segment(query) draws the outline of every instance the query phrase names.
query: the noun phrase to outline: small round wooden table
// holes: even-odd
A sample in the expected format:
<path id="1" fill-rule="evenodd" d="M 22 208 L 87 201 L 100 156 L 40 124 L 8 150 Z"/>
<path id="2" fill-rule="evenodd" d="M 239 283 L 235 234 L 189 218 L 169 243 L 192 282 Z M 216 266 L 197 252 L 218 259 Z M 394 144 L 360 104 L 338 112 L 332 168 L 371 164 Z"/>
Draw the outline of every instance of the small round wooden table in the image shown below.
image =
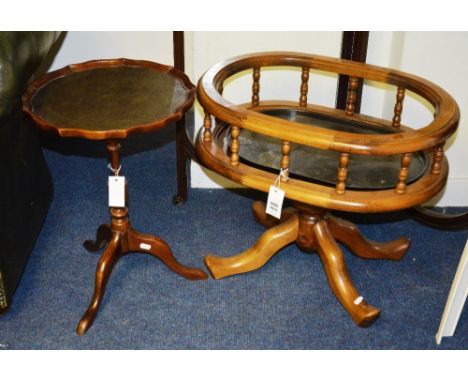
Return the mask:
<path id="1" fill-rule="evenodd" d="M 107 148 L 110 159 L 110 168 L 113 173 L 121 174 L 120 156 L 120 140 L 136 132 L 148 132 L 161 128 L 171 122 L 179 120 L 194 102 L 194 86 L 185 74 L 171 67 L 152 62 L 123 59 L 97 60 L 68 66 L 62 69 L 49 73 L 31 84 L 23 96 L 23 109 L 36 123 L 41 129 L 55 132 L 64 137 L 79 137 L 95 140 L 107 140 Z M 103 297 L 106 286 L 114 265 L 122 255 L 132 252 L 143 252 L 157 257 L 173 271 L 191 280 L 207 279 L 206 273 L 199 269 L 185 267 L 177 261 L 167 243 L 158 237 L 139 233 L 130 224 L 127 207 L 110 207 L 111 224 L 104 224 L 98 227 L 96 241 L 88 240 L 84 242 L 84 247 L 89 251 L 99 251 L 107 242 L 108 244 L 100 259 L 96 270 L 95 290 L 89 307 L 79 323 L 76 332 L 81 335 L 89 329 L 96 315 Z M 125 202 L 127 197 L 125 189 Z"/>

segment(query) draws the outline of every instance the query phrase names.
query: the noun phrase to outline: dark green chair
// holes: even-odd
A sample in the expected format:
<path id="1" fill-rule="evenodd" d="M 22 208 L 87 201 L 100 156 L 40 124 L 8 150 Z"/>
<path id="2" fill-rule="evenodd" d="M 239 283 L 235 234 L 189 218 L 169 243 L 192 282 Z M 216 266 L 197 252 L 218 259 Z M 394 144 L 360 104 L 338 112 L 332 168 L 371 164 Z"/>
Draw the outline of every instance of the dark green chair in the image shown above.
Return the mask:
<path id="1" fill-rule="evenodd" d="M 38 134 L 21 110 L 21 96 L 28 82 L 38 73 L 46 70 L 61 41 L 61 32 L 0 32 L 0 157 L 1 175 L 0 200 L 0 314 L 4 313 L 11 305 L 14 292 L 18 285 L 25 266 L 48 210 L 52 197 L 52 179 L 44 158 Z"/>

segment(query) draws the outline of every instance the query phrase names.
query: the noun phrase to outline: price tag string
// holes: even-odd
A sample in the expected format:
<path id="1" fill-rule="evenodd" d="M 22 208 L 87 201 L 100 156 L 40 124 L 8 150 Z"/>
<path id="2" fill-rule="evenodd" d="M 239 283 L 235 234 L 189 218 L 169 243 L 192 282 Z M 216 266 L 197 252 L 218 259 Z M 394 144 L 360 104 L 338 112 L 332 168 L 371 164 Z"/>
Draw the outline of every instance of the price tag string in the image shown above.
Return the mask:
<path id="1" fill-rule="evenodd" d="M 112 171 L 110 172 L 113 172 L 115 176 L 119 176 L 119 174 L 121 170 L 121 166 L 120 164 L 118 169 L 116 169 L 112 168 L 111 164 L 109 163 L 107 167 Z"/>
<path id="2" fill-rule="evenodd" d="M 280 172 L 273 185 L 275 187 L 280 188 L 281 184 L 281 178 L 283 178 L 287 181 L 289 178 L 287 174 L 289 173 L 289 168 L 284 168 L 280 169 Z"/>

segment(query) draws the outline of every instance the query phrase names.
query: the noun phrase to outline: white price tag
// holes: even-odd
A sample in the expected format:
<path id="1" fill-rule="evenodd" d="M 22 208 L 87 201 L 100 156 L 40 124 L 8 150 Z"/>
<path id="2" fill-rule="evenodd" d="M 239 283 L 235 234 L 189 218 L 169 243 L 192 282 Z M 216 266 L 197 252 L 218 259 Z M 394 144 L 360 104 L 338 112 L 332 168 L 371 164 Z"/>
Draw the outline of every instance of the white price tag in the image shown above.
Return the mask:
<path id="1" fill-rule="evenodd" d="M 357 305 L 362 304 L 360 303 L 364 301 L 364 298 L 361 296 L 359 296 L 354 300 L 354 304 Z"/>
<path id="2" fill-rule="evenodd" d="M 109 176 L 108 182 L 109 198 L 109 207 L 125 207 L 125 176 Z"/>
<path id="3" fill-rule="evenodd" d="M 285 191 L 281 190 L 281 189 L 274 186 L 270 186 L 269 191 L 266 208 L 266 213 L 270 214 L 278 219 L 281 217 L 282 206 L 285 194 Z"/>

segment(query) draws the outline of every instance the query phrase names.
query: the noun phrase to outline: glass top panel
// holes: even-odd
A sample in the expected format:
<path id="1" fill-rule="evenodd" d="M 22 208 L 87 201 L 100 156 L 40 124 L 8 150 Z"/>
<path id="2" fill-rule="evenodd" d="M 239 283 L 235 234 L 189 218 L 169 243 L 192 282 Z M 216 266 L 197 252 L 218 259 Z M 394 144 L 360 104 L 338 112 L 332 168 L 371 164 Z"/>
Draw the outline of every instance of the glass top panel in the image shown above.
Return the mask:
<path id="1" fill-rule="evenodd" d="M 71 128 L 94 131 L 124 130 L 133 126 L 150 124 L 164 119 L 175 112 L 188 98 L 188 92 L 183 83 L 169 73 L 157 71 L 146 67 L 124 66 L 100 67 L 71 73 L 53 80 L 37 91 L 31 101 L 32 111 L 43 119 L 49 124 L 61 128 Z"/>

